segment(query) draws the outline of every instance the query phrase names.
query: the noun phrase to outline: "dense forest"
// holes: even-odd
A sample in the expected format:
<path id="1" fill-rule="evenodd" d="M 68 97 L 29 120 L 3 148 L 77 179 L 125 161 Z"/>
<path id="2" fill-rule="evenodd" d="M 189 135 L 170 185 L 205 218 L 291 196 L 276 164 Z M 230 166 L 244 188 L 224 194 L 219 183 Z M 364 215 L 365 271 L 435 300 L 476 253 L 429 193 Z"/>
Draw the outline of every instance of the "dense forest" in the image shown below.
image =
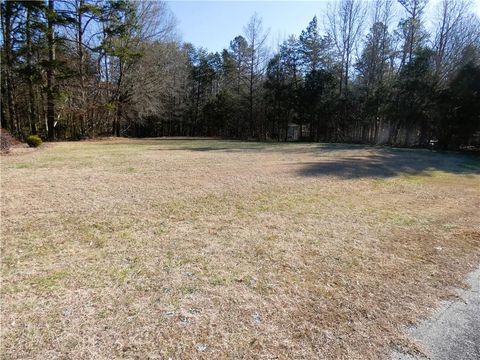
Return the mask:
<path id="1" fill-rule="evenodd" d="M 1 126 L 19 138 L 35 133 L 46 139 L 81 139 L 98 136 L 212 136 L 230 138 L 286 141 L 293 140 L 387 144 L 399 146 L 436 146 L 445 150 L 480 145 L 480 19 L 472 12 L 472 3 L 465 0 L 440 0 L 428 27 L 425 12 L 427 0 L 341 0 L 332 2 L 325 13 L 313 18 L 300 34 L 292 35 L 274 49 L 268 47 L 268 31 L 263 27 L 261 18 L 255 14 L 240 32 L 220 54 L 181 41 L 176 34 L 175 18 L 165 2 L 110 0 L 49 0 L 45 1 L 2 1 L 1 6 L 2 41 L 1 94 Z"/>

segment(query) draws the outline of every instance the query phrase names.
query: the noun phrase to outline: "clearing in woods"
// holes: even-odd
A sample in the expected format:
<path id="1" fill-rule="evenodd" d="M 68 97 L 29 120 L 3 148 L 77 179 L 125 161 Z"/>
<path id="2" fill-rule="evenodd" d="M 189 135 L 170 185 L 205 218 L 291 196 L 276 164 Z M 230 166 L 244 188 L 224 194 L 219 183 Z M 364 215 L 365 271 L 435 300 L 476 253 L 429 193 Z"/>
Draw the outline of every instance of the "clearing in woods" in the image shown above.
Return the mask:
<path id="1" fill-rule="evenodd" d="M 273 144 L 215 140 L 113 139 L 103 141 L 54 143 L 36 151 L 1 157 L 2 214 L 1 293 L 1 352 L 3 358 L 228 358 L 382 358 L 394 346 L 415 350 L 415 344 L 407 338 L 405 327 L 431 311 L 432 307 L 480 263 L 480 163 L 478 158 L 461 154 L 342 145 L 312 144 Z"/>

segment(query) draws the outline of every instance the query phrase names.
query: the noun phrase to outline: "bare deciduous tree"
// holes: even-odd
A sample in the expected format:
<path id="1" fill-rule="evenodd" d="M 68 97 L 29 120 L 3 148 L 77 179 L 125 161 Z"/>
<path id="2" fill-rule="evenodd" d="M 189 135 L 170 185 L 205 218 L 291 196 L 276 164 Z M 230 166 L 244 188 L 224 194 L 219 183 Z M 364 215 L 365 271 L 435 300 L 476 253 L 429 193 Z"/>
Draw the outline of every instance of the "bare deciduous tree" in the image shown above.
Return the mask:
<path id="1" fill-rule="evenodd" d="M 472 2 L 465 0 L 442 0 L 437 9 L 437 13 L 435 25 L 435 33 L 433 41 L 433 49 L 435 52 L 435 68 L 437 76 L 443 84 L 456 66 L 464 48 L 472 44 L 478 43 L 480 39 L 480 23 L 477 17 L 471 13 Z"/>
<path id="2" fill-rule="evenodd" d="M 244 32 L 249 48 L 249 57 L 248 61 L 249 75 L 248 83 L 249 91 L 248 95 L 249 107 L 249 125 L 250 135 L 254 137 L 254 124 L 255 110 L 254 112 L 256 93 L 259 90 L 258 83 L 265 69 L 268 54 L 268 50 L 266 46 L 266 40 L 270 31 L 264 31 L 262 19 L 255 13 L 250 19 L 248 23 L 244 28 Z"/>
<path id="3" fill-rule="evenodd" d="M 327 26 L 330 35 L 336 48 L 341 68 L 340 73 L 340 83 L 339 92 L 342 95 L 348 91 L 349 76 L 354 52 L 362 33 L 363 20 L 367 11 L 360 0 L 341 0 L 340 1 L 329 4 L 327 15 Z"/>

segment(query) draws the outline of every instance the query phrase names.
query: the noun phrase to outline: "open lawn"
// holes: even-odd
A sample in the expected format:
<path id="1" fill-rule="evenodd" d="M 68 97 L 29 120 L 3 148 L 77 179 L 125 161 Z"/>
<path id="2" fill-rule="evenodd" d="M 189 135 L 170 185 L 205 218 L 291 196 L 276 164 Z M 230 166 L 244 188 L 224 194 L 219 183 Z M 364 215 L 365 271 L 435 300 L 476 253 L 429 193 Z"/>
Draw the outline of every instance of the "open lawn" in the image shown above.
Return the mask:
<path id="1" fill-rule="evenodd" d="M 38 150 L 1 157 L 2 214 L 1 291 L 1 355 L 3 359 L 224 358 L 337 358 L 354 359 L 385 358 L 392 346 L 415 350 L 404 329 L 428 312 L 480 263 L 480 160 L 471 156 L 418 150 L 377 148 L 349 145 L 305 144 L 277 144 L 207 140 L 120 139 L 91 142 L 54 143 Z"/>

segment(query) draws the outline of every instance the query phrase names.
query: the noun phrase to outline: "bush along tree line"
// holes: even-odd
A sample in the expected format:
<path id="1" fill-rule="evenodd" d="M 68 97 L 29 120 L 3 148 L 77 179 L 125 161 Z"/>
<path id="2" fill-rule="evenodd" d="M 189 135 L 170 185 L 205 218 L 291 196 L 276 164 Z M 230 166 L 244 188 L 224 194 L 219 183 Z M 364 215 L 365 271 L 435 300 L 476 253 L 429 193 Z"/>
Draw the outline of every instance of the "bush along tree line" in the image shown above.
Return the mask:
<path id="1" fill-rule="evenodd" d="M 268 32 L 263 28 L 261 18 L 255 13 L 239 35 L 219 54 L 178 41 L 174 16 L 164 2 L 112 0 L 49 0 L 45 1 L 2 1 L 1 6 L 2 41 L 1 126 L 19 138 L 37 134 L 46 139 L 79 139 L 103 135 L 128 136 L 215 136 L 229 138 L 285 141 L 291 139 L 334 142 L 350 142 L 404 146 L 437 146 L 441 148 L 457 148 L 480 145 L 480 20 L 472 11 L 472 3 L 462 0 L 441 0 L 427 23 L 425 15 L 427 0 L 374 0 L 370 2 L 343 0 L 332 2 L 320 18 L 314 17 L 300 34 L 288 37 L 275 51 L 267 47 Z"/>

